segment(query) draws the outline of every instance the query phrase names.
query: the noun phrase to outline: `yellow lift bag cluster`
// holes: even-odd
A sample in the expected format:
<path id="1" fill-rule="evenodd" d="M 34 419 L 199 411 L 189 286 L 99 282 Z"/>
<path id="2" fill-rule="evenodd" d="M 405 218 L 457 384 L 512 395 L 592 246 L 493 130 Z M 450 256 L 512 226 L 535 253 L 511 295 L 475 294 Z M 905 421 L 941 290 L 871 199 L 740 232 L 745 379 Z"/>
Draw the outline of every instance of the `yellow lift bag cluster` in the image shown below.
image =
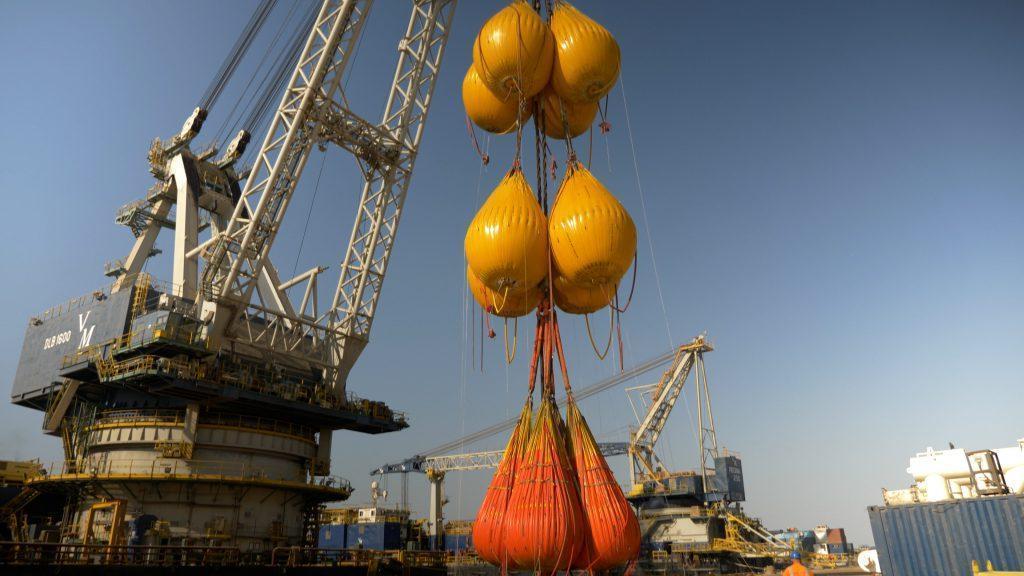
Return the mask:
<path id="1" fill-rule="evenodd" d="M 570 314 L 590 314 L 612 303 L 619 281 L 628 270 L 635 255 L 636 227 L 624 207 L 586 168 L 571 158 L 548 218 L 518 164 L 508 172 L 473 218 L 466 235 L 467 280 L 475 300 L 491 314 L 508 318 L 525 316 L 535 309 L 550 288 L 555 306 Z M 619 46 L 608 31 L 564 1 L 555 0 L 549 24 L 525 1 L 515 0 L 487 21 L 474 41 L 473 64 L 463 80 L 463 100 L 470 119 L 484 130 L 501 134 L 521 128 L 539 101 L 544 121 L 540 123 L 547 137 L 571 138 L 588 131 L 598 111 L 598 102 L 616 82 L 620 66 Z"/>
<path id="2" fill-rule="evenodd" d="M 544 117 L 543 128 L 546 136 L 558 139 L 573 138 L 587 131 L 598 112 L 598 103 L 613 87 L 620 71 L 620 53 L 618 44 L 608 31 L 567 2 L 556 0 L 548 23 L 525 0 L 515 0 L 488 20 L 481 29 L 474 43 L 473 62 L 464 79 L 462 94 L 467 115 L 480 129 L 497 134 L 509 133 L 529 120 L 535 97 L 543 101 Z"/>
<path id="3" fill-rule="evenodd" d="M 635 255 L 637 236 L 635 225 L 627 211 L 603 185 L 578 162 L 571 161 L 554 202 L 549 219 L 545 215 L 519 168 L 512 169 L 492 193 L 471 222 L 465 238 L 465 252 L 468 263 L 467 277 L 473 297 L 486 311 L 501 317 L 519 317 L 530 313 L 538 304 L 547 288 L 549 268 L 554 277 L 551 286 L 555 305 L 567 313 L 586 314 L 599 310 L 611 303 L 620 280 L 628 270 Z"/>

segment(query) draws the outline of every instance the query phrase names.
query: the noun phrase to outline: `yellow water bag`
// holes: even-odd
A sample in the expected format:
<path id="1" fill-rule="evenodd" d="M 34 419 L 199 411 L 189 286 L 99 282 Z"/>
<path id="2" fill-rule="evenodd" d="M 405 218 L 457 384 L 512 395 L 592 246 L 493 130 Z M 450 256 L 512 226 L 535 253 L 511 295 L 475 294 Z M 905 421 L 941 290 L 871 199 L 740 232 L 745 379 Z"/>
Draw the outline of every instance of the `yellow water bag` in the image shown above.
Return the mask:
<path id="1" fill-rule="evenodd" d="M 550 212 L 549 221 L 549 236 L 553 261 L 556 269 L 572 284 L 589 287 L 616 285 L 629 268 L 635 254 L 637 238 L 635 224 L 626 210 L 610 192 L 588 171 L 577 161 L 571 161 Z"/>
<path id="2" fill-rule="evenodd" d="M 555 91 L 563 98 L 572 102 L 597 102 L 611 90 L 619 75 L 621 61 L 619 46 L 608 30 L 563 0 L 556 0 L 550 23 L 550 27 L 555 39 L 556 55 L 552 73 L 551 83 Z"/>
<path id="3" fill-rule="evenodd" d="M 479 32 L 474 45 L 473 62 L 485 85 L 502 100 L 531 97 L 540 92 L 549 81 L 554 57 L 554 40 L 547 24 L 528 3 L 522 0 L 515 0 L 489 19 Z"/>
<path id="4" fill-rule="evenodd" d="M 562 140 L 566 138 L 567 132 L 570 139 L 586 132 L 590 127 L 598 111 L 599 103 L 572 103 L 559 97 L 549 86 L 542 94 L 544 110 L 544 133 L 549 137 Z"/>
<path id="5" fill-rule="evenodd" d="M 582 286 L 569 283 L 562 275 L 556 273 L 553 284 L 554 302 L 559 309 L 570 314 L 589 314 L 597 311 L 609 305 L 614 297 L 616 288 L 615 284 L 602 285 L 594 287 Z"/>
<path id="6" fill-rule="evenodd" d="M 483 83 L 474 66 L 470 66 L 464 78 L 462 86 L 462 95 L 465 109 L 470 119 L 483 130 L 501 135 L 510 132 L 516 128 L 517 114 L 520 110 L 518 98 L 511 98 L 507 101 L 503 101 L 493 94 Z M 519 116 L 522 124 L 528 120 L 532 112 L 532 106 L 527 102 L 522 108 L 522 112 Z"/>
<path id="7" fill-rule="evenodd" d="M 467 279 L 470 289 L 475 301 L 489 313 L 499 317 L 510 318 L 525 316 L 537 307 L 542 297 L 542 292 L 539 287 L 535 287 L 524 289 L 509 289 L 503 292 L 490 289 L 478 278 L 471 268 L 467 267 Z"/>
<path id="8" fill-rule="evenodd" d="M 548 264 L 547 237 L 547 224 L 545 216 L 520 168 L 514 168 L 508 173 L 479 210 L 468 228 L 465 239 L 465 252 L 470 268 L 486 286 L 501 293 L 505 293 L 506 288 L 522 290 L 536 286 L 547 276 Z"/>

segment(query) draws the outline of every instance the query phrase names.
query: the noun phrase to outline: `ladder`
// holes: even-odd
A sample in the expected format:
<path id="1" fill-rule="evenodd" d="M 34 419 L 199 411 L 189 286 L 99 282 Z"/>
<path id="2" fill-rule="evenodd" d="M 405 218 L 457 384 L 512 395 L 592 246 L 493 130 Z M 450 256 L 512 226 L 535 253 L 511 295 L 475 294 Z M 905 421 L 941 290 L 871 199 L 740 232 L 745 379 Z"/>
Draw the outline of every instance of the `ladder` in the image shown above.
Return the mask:
<path id="1" fill-rule="evenodd" d="M 24 486 L 20 492 L 0 508 L 0 518 L 6 518 L 16 514 L 40 495 L 40 492 L 29 486 Z"/>
<path id="2" fill-rule="evenodd" d="M 317 548 L 321 523 L 326 509 L 326 505 L 313 503 L 306 506 L 303 511 L 302 524 L 302 544 L 303 548 Z"/>
<path id="3" fill-rule="evenodd" d="M 75 380 L 65 379 L 56 392 L 50 395 L 50 401 L 44 419 L 43 429 L 46 434 L 56 434 L 58 429 L 74 399 L 78 389 L 80 382 Z"/>
<path id="4" fill-rule="evenodd" d="M 138 276 L 135 283 L 135 288 L 132 301 L 130 318 L 134 319 L 147 312 L 147 301 L 151 284 L 151 275 L 142 271 Z"/>
<path id="5" fill-rule="evenodd" d="M 971 475 L 971 483 L 979 496 L 1001 495 L 1009 493 L 998 454 L 991 450 L 979 450 L 966 453 Z"/>
<path id="6" fill-rule="evenodd" d="M 92 432 L 91 427 L 95 420 L 98 407 L 89 403 L 78 403 L 76 414 L 72 417 L 65 419 L 60 427 L 65 461 L 65 473 L 78 473 L 91 441 Z"/>

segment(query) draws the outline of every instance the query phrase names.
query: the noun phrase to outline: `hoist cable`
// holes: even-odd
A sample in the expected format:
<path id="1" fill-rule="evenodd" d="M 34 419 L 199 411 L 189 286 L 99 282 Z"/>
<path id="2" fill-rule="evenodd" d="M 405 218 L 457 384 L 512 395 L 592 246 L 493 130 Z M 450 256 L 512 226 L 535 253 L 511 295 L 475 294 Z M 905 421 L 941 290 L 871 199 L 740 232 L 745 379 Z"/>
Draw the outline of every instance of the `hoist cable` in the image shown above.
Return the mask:
<path id="1" fill-rule="evenodd" d="M 245 111 L 239 111 L 239 107 L 256 81 L 260 77 L 265 65 L 269 62 L 271 55 L 275 53 L 278 44 L 288 27 L 299 5 L 297 3 L 292 5 L 275 34 L 273 39 L 264 52 L 260 60 L 245 86 L 235 101 L 230 111 L 225 117 L 219 128 L 214 140 L 216 142 L 221 142 L 226 136 L 230 136 L 231 132 L 227 130 L 229 125 L 234 128 L 238 121 L 235 117 L 236 111 L 241 115 Z"/>
<path id="2" fill-rule="evenodd" d="M 261 85 L 263 89 L 250 112 L 244 123 L 243 128 L 253 134 L 257 126 L 264 118 L 276 99 L 282 92 L 300 52 L 306 38 L 306 32 L 311 28 L 317 14 L 311 11 L 305 22 L 293 34 L 290 44 L 275 63 L 273 73 L 267 76 Z"/>
<path id="3" fill-rule="evenodd" d="M 309 31 L 315 22 L 317 12 L 312 6 L 307 16 L 293 32 L 285 49 L 278 56 L 269 72 L 260 83 L 246 107 L 249 112 L 241 127 L 251 134 L 256 135 L 263 134 L 269 125 L 271 116 L 268 112 L 272 111 L 275 98 L 279 98 L 286 86 L 290 73 L 293 69 L 303 45 Z M 246 155 L 247 159 L 257 152 L 257 147 L 251 147 Z M 228 133 L 234 132 L 238 122 L 237 120 Z"/>
<path id="4" fill-rule="evenodd" d="M 649 221 L 645 196 L 641 182 L 636 149 L 631 123 L 628 100 L 624 83 L 624 76 L 620 70 L 619 84 L 631 150 L 637 189 L 640 198 L 645 230 L 652 262 L 652 270 L 654 274 L 661 308 L 665 324 L 669 345 L 673 346 L 673 339 L 659 272 L 657 267 L 654 244 Z M 696 438 L 697 432 L 694 420 L 688 401 L 684 394 L 683 403 L 686 410 L 691 430 Z"/>
<path id="5" fill-rule="evenodd" d="M 220 68 L 203 95 L 199 106 L 208 111 L 213 107 L 247 51 L 276 3 L 276 0 L 262 0 L 252 15 Z"/>

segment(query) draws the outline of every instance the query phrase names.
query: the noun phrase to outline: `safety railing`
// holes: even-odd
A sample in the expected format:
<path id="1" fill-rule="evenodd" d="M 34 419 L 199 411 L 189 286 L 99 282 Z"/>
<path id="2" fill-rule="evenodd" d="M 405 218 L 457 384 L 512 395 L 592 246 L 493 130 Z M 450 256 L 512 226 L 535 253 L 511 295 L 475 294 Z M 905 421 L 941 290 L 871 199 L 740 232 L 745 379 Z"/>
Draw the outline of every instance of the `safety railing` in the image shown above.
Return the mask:
<path id="1" fill-rule="evenodd" d="M 446 565 L 450 566 L 454 565 L 463 566 L 480 566 L 487 565 L 490 563 L 480 558 L 474 551 L 467 549 L 455 551 L 448 551 L 446 555 Z"/>
<path id="2" fill-rule="evenodd" d="M 836 554 L 829 554 L 811 553 L 804 559 L 816 569 L 831 569 L 844 567 L 852 565 L 856 565 L 856 555 L 842 553 Z"/>
<path id="3" fill-rule="evenodd" d="M 311 438 L 316 430 L 309 426 L 263 417 L 214 413 L 205 413 L 199 418 L 198 427 L 219 426 L 263 431 L 303 438 Z M 129 427 L 143 425 L 155 425 L 171 427 L 182 427 L 185 422 L 185 411 L 179 410 L 139 409 L 141 410 L 113 410 L 100 413 L 94 423 L 95 426 L 122 426 Z"/>
<path id="4" fill-rule="evenodd" d="M 98 300 L 103 300 L 111 295 L 115 285 L 127 286 L 135 282 L 137 274 L 130 277 L 116 280 L 84 295 L 73 298 L 51 307 L 33 317 L 32 321 L 45 321 L 63 316 L 83 306 Z M 150 281 L 151 288 L 155 288 L 157 292 L 174 296 L 180 296 L 184 293 L 180 286 L 164 281 Z"/>
<path id="5" fill-rule="evenodd" d="M 134 342 L 135 334 L 127 334 L 106 343 L 82 349 L 64 357 L 61 367 L 66 368 L 86 360 L 92 361 L 101 380 L 114 381 L 141 375 L 168 374 L 182 379 L 201 380 L 216 384 L 233 386 L 265 395 L 293 401 L 301 401 L 326 408 L 358 413 L 375 420 L 408 425 L 406 413 L 392 409 L 382 402 L 364 399 L 348 392 L 344 399 L 337 398 L 333 393 L 312 381 L 297 380 L 284 382 L 274 379 L 273 372 L 252 368 L 239 368 L 234 371 L 230 365 L 212 368 L 198 360 L 186 361 L 151 355 L 137 356 L 123 360 L 114 360 L 112 353 L 127 346 L 129 342 Z M 160 339 L 161 331 L 154 329 L 152 341 Z"/>
<path id="6" fill-rule="evenodd" d="M 271 565 L 289 565 L 293 566 L 306 565 L 369 565 L 372 561 L 381 562 L 392 562 L 407 567 L 445 568 L 445 554 L 441 552 L 397 550 L 322 549 L 318 548 L 279 547 L 272 550 L 270 561 Z"/>
<path id="7" fill-rule="evenodd" d="M 199 546 L 112 546 L 101 544 L 22 542 L 0 542 L 0 565 L 22 565 L 33 566 L 58 565 L 162 566 L 227 566 L 243 564 L 244 558 L 239 549 L 232 547 Z"/>
<path id="8" fill-rule="evenodd" d="M 79 349 L 63 357 L 61 367 L 65 369 L 87 361 L 93 363 L 101 380 L 110 381 L 151 374 L 168 374 L 182 379 L 201 380 L 215 384 L 235 386 L 261 394 L 293 401 L 300 401 L 330 409 L 359 413 L 374 420 L 408 425 L 406 413 L 392 409 L 382 402 L 367 400 L 350 393 L 341 398 L 320 382 L 291 376 L 283 381 L 278 372 L 258 366 L 228 361 L 212 366 L 198 360 L 186 361 L 151 355 L 137 356 L 123 360 L 116 360 L 116 354 L 129 349 L 137 349 L 153 343 L 168 342 L 198 347 L 206 346 L 195 328 L 162 324 L 127 333 L 101 343 Z"/>
<path id="9" fill-rule="evenodd" d="M 62 358 L 62 369 L 87 361 L 110 360 L 113 355 L 129 348 L 138 347 L 160 342 L 170 342 L 193 346 L 202 346 L 202 342 L 195 331 L 182 329 L 177 329 L 173 328 L 137 330 L 100 343 L 78 349 Z"/>
<path id="10" fill-rule="evenodd" d="M 100 544 L 24 542 L 0 541 L 0 566 L 95 565 L 120 566 L 263 566 L 267 565 L 290 566 L 369 566 L 373 563 L 391 562 L 406 567 L 445 568 L 445 552 L 393 550 L 342 550 L 294 547 L 277 547 L 267 552 L 255 551 L 242 552 L 239 548 L 231 546 L 185 546 L 123 545 L 113 546 Z"/>
<path id="11" fill-rule="evenodd" d="M 86 479 L 93 480 L 162 480 L 235 481 L 253 481 L 319 488 L 350 493 L 352 489 L 348 480 L 337 476 L 311 476 L 304 474 L 272 475 L 264 469 L 255 467 L 243 462 L 227 461 L 189 460 L 161 458 L 141 458 L 137 459 L 115 459 L 100 461 L 87 461 L 81 464 L 69 462 L 54 463 L 46 467 L 46 475 L 36 477 L 28 482 L 45 482 Z"/>

